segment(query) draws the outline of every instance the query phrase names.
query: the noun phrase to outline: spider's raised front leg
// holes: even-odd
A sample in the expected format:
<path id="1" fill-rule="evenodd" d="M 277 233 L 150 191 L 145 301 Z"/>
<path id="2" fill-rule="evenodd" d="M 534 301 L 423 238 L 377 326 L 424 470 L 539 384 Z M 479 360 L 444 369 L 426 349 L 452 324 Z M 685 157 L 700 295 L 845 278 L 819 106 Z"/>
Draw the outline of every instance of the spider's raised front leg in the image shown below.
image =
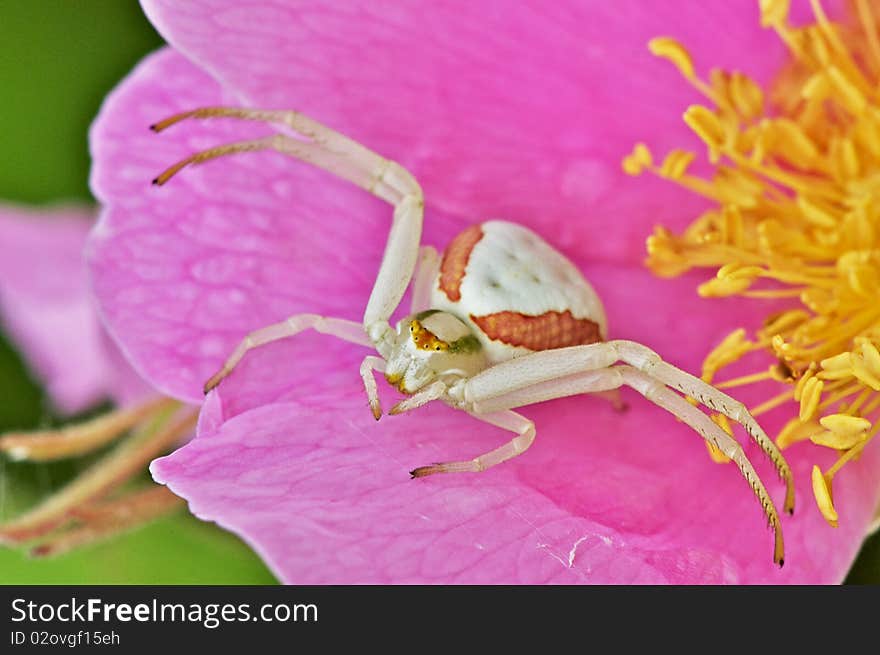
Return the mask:
<path id="1" fill-rule="evenodd" d="M 587 393 L 605 392 L 625 385 L 635 389 L 649 400 L 673 414 L 728 456 L 737 466 L 758 500 L 767 519 L 774 532 L 774 562 L 783 565 L 784 550 L 781 526 L 774 503 L 739 443 L 706 415 L 659 380 L 629 365 L 623 364 L 569 375 L 506 391 L 502 380 L 495 378 L 499 386 L 482 384 L 487 380 L 480 380 L 476 389 L 466 383 L 465 390 L 471 410 L 478 416 L 484 412 L 493 413 L 562 397 Z M 492 368 L 480 375 L 495 376 Z"/>
<path id="2" fill-rule="evenodd" d="M 281 124 L 304 138 L 297 138 L 283 134 L 275 134 L 263 138 L 221 145 L 192 155 L 171 166 L 153 181 L 160 186 L 184 167 L 235 153 L 269 150 L 274 150 L 327 171 L 358 186 L 394 206 L 393 219 L 382 261 L 364 314 L 363 327 L 382 356 L 387 356 L 387 339 L 392 335 L 388 320 L 399 304 L 412 277 L 418 255 L 421 235 L 424 203 L 421 188 L 413 176 L 400 165 L 381 156 L 347 137 L 296 111 L 251 109 L 228 107 L 206 107 L 174 115 L 150 127 L 158 132 L 186 119 L 230 118 Z"/>
<path id="3" fill-rule="evenodd" d="M 470 379 L 466 387 L 466 400 L 477 398 L 486 399 L 529 386 L 588 371 L 606 368 L 620 360 L 726 416 L 744 427 L 752 440 L 758 445 L 773 463 L 780 477 L 786 484 L 785 510 L 791 513 L 794 507 L 794 485 L 790 467 L 775 444 L 766 434 L 742 403 L 694 376 L 663 361 L 658 354 L 634 341 L 616 340 L 587 345 L 537 352 L 501 363 Z"/>

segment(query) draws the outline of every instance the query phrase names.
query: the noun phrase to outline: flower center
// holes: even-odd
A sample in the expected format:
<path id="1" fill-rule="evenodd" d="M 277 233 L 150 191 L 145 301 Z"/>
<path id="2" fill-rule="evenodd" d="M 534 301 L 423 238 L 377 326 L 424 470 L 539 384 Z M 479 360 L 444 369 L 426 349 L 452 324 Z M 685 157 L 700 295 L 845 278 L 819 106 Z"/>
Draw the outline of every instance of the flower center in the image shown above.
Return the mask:
<path id="1" fill-rule="evenodd" d="M 843 23 L 831 23 L 818 0 L 811 0 L 815 22 L 797 29 L 788 24 L 789 0 L 761 0 L 762 26 L 772 28 L 790 50 L 791 59 L 767 90 L 741 73 L 712 70 L 708 83 L 696 77 L 690 56 L 683 46 L 670 38 L 654 38 L 648 46 L 655 55 L 668 59 L 713 105 L 687 108 L 683 119 L 706 145 L 714 173 L 707 179 L 687 172 L 696 154 L 674 149 L 657 165 L 646 145 L 639 143 L 623 162 L 624 171 L 635 176 L 646 170 L 715 201 L 715 206 L 696 219 L 681 235 L 659 226 L 647 242 L 649 268 L 659 276 L 673 277 L 695 267 L 717 268 L 716 276 L 698 287 L 701 297 L 738 296 L 795 301 L 791 309 L 769 315 L 750 339 L 743 328 L 734 331 L 704 359 L 702 378 L 711 382 L 719 371 L 753 351 L 769 351 L 776 361 L 766 370 L 721 382 L 718 387 L 731 387 L 771 379 L 787 384 L 788 389 L 751 410 L 755 416 L 790 402 L 798 403 L 797 411 L 776 437 L 781 448 L 806 439 L 839 452 L 838 462 L 825 471 L 814 465 L 812 480 L 818 507 L 831 526 L 838 524 L 831 491 L 831 478 L 849 461 L 857 457 L 880 429 L 880 176 L 880 38 L 869 0 L 854 0 L 855 15 Z"/>

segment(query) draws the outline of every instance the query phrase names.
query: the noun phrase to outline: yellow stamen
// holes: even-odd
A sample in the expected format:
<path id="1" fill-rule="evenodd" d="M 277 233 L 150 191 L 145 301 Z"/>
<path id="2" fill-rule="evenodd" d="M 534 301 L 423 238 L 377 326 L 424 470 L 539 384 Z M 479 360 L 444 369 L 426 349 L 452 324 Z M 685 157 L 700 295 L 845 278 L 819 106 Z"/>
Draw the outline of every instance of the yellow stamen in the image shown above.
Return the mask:
<path id="1" fill-rule="evenodd" d="M 823 516 L 832 527 L 838 527 L 838 515 L 833 504 L 831 486 L 831 480 L 825 477 L 818 466 L 814 465 L 812 471 L 812 485 L 817 504 Z"/>
<path id="2" fill-rule="evenodd" d="M 715 204 L 680 234 L 658 226 L 648 240 L 648 266 L 659 276 L 676 276 L 695 268 L 715 269 L 718 273 L 697 288 L 703 297 L 734 296 L 790 301 L 791 307 L 767 318 L 751 339 L 744 328 L 735 330 L 704 359 L 702 377 L 709 383 L 724 368 L 759 349 L 774 357 L 769 370 L 733 378 L 720 385 L 727 388 L 774 379 L 789 388 L 751 409 L 757 415 L 793 401 L 790 418 L 776 438 L 781 448 L 806 440 L 844 452 L 824 475 L 817 469 L 813 472 L 814 493 L 826 519 L 836 525 L 837 517 L 831 498 L 831 479 L 837 471 L 858 455 L 880 430 L 880 127 L 880 39 L 876 17 L 868 0 L 854 0 L 854 14 L 832 23 L 818 0 L 810 0 L 815 23 L 798 29 L 788 25 L 789 0 L 760 0 L 761 24 L 774 30 L 791 51 L 792 61 L 764 89 L 742 74 L 713 70 L 708 83 L 697 76 L 694 60 L 682 44 L 667 38 L 651 41 L 651 52 L 672 62 L 713 104 L 689 106 L 683 119 L 704 144 L 715 174 L 704 178 L 689 172 L 696 153 L 675 149 L 656 168 L 644 143 L 633 174 L 650 172 L 712 200 Z"/>

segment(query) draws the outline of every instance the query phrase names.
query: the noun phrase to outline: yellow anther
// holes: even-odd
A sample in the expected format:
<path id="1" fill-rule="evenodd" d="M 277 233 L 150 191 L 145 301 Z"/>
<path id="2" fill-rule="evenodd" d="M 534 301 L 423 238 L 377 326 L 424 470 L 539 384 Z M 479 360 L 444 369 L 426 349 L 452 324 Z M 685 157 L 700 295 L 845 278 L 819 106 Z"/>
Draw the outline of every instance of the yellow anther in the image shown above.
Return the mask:
<path id="1" fill-rule="evenodd" d="M 745 278 L 753 280 L 765 272 L 763 268 L 758 266 L 748 266 L 737 263 L 731 263 L 723 266 L 719 269 L 716 275 L 719 279 L 740 279 Z"/>
<path id="2" fill-rule="evenodd" d="M 822 228 L 833 228 L 837 226 L 838 222 L 837 218 L 830 212 L 804 196 L 798 195 L 796 201 L 797 206 L 801 211 L 805 219 L 812 224 Z"/>
<path id="3" fill-rule="evenodd" d="M 804 388 L 809 381 L 814 378 L 815 371 L 812 369 L 808 369 L 796 383 L 794 393 L 794 401 L 800 402 L 803 395 Z"/>
<path id="4" fill-rule="evenodd" d="M 836 138 L 831 140 L 829 147 L 829 162 L 832 173 L 838 180 L 847 180 L 857 176 L 860 169 L 860 162 L 853 142 L 849 139 L 842 139 Z"/>
<path id="5" fill-rule="evenodd" d="M 880 391 L 880 377 L 871 371 L 865 362 L 864 358 L 860 356 L 852 356 L 852 363 L 853 375 L 861 382 L 875 391 Z"/>
<path id="6" fill-rule="evenodd" d="M 714 278 L 698 286 L 697 291 L 701 297 L 722 297 L 735 295 L 749 288 L 753 282 L 753 278 L 743 277 L 739 278 L 735 277 L 731 277 L 722 279 Z"/>
<path id="7" fill-rule="evenodd" d="M 800 421 L 805 422 L 811 420 L 817 412 L 825 382 L 815 377 L 810 377 L 801 389 L 799 412 L 798 416 Z"/>
<path id="8" fill-rule="evenodd" d="M 865 439 L 865 433 L 846 434 L 842 434 L 829 431 L 822 431 L 810 436 L 810 440 L 817 445 L 838 450 L 848 450 Z"/>
<path id="9" fill-rule="evenodd" d="M 627 174 L 635 176 L 641 174 L 645 168 L 651 167 L 653 163 L 651 152 L 644 143 L 639 142 L 634 147 L 633 152 L 624 158 L 622 164 L 623 169 Z"/>
<path id="10" fill-rule="evenodd" d="M 761 17 L 761 26 L 765 28 L 772 27 L 784 27 L 787 22 L 790 6 L 790 0 L 759 0 L 759 4 Z"/>
<path id="11" fill-rule="evenodd" d="M 670 37 L 657 37 L 650 40 L 648 44 L 648 48 L 653 55 L 666 59 L 675 65 L 681 74 L 687 79 L 693 79 L 695 75 L 692 59 L 686 48 L 681 43 Z"/>
<path id="12" fill-rule="evenodd" d="M 772 149 L 794 165 L 803 168 L 807 168 L 819 158 L 820 154 L 818 149 L 813 141 L 798 124 L 788 118 L 779 118 L 767 122 L 765 129 L 769 133 Z"/>
<path id="13" fill-rule="evenodd" d="M 726 132 L 721 121 L 716 113 L 704 106 L 700 105 L 691 105 L 684 113 L 683 118 L 685 122 L 711 149 L 716 150 L 726 141 Z"/>
<path id="14" fill-rule="evenodd" d="M 684 176 L 689 166 L 695 158 L 695 154 L 687 151 L 677 149 L 670 152 L 666 157 L 661 165 L 660 174 L 662 177 L 673 180 L 677 180 Z"/>
<path id="15" fill-rule="evenodd" d="M 807 80 L 801 88 L 801 96 L 806 100 L 823 101 L 831 94 L 832 89 L 832 85 L 828 77 L 823 73 L 816 73 Z"/>
<path id="16" fill-rule="evenodd" d="M 820 365 L 824 371 L 830 371 L 851 370 L 851 353 L 847 352 L 842 352 L 832 357 L 821 360 Z"/>
<path id="17" fill-rule="evenodd" d="M 848 80 L 841 70 L 833 65 L 825 69 L 830 82 L 834 88 L 838 91 L 838 95 L 836 95 L 848 110 L 856 116 L 861 115 L 865 110 L 867 106 L 867 100 L 858 88 Z"/>
<path id="18" fill-rule="evenodd" d="M 861 354 L 864 362 L 869 371 L 876 376 L 880 376 L 880 352 L 874 344 L 869 341 L 864 341 L 860 347 Z"/>
<path id="19" fill-rule="evenodd" d="M 814 465 L 812 471 L 812 487 L 815 498 L 820 511 L 828 523 L 833 527 L 838 527 L 838 515 L 834 507 L 832 497 L 831 480 L 826 478 L 822 473 L 818 466 Z"/>
<path id="20" fill-rule="evenodd" d="M 857 435 L 866 432 L 871 426 L 871 422 L 863 418 L 841 414 L 832 414 L 819 419 L 820 424 L 828 430 L 836 434 L 844 436 Z"/>
<path id="21" fill-rule="evenodd" d="M 740 328 L 727 335 L 706 357 L 703 364 L 702 376 L 704 380 L 711 381 L 717 371 L 727 365 L 738 360 L 745 354 L 752 351 L 753 343 L 745 338 L 745 330 Z"/>
<path id="22" fill-rule="evenodd" d="M 811 421 L 803 422 L 797 417 L 789 420 L 777 436 L 776 440 L 777 446 L 781 449 L 785 449 L 791 445 L 808 439 L 820 430 L 820 426 L 816 423 Z"/>
<path id="23" fill-rule="evenodd" d="M 764 110 L 764 101 L 763 92 L 756 82 L 742 73 L 735 72 L 730 76 L 728 88 L 728 95 L 733 105 L 744 119 L 749 120 L 761 115 Z"/>

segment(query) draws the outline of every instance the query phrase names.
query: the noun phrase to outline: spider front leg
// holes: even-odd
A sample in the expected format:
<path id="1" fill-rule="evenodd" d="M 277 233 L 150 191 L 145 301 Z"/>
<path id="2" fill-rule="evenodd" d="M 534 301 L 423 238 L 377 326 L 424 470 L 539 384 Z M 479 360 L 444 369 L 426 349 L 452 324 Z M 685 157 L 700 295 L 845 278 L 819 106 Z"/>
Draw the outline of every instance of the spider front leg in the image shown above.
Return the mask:
<path id="1" fill-rule="evenodd" d="M 587 371 L 605 368 L 619 361 L 626 363 L 743 425 L 750 437 L 764 452 L 775 466 L 780 477 L 786 485 L 785 510 L 792 514 L 794 506 L 794 484 L 790 468 L 780 451 L 751 415 L 743 404 L 703 381 L 663 361 L 658 354 L 644 346 L 633 341 L 616 340 L 587 345 L 538 352 L 504 362 L 476 376 L 469 381 L 467 390 L 476 397 L 487 398 L 521 388 Z"/>
<path id="2" fill-rule="evenodd" d="M 781 566 L 784 559 L 784 548 L 780 521 L 774 503 L 739 443 L 706 415 L 660 381 L 630 365 L 617 365 L 559 377 L 510 390 L 517 382 L 501 377 L 506 371 L 497 372 L 495 367 L 484 372 L 476 385 L 466 384 L 465 393 L 474 412 L 494 412 L 563 397 L 585 393 L 605 392 L 625 385 L 635 389 L 649 400 L 673 414 L 728 456 L 737 466 L 758 500 L 770 526 L 774 531 L 774 561 Z"/>

